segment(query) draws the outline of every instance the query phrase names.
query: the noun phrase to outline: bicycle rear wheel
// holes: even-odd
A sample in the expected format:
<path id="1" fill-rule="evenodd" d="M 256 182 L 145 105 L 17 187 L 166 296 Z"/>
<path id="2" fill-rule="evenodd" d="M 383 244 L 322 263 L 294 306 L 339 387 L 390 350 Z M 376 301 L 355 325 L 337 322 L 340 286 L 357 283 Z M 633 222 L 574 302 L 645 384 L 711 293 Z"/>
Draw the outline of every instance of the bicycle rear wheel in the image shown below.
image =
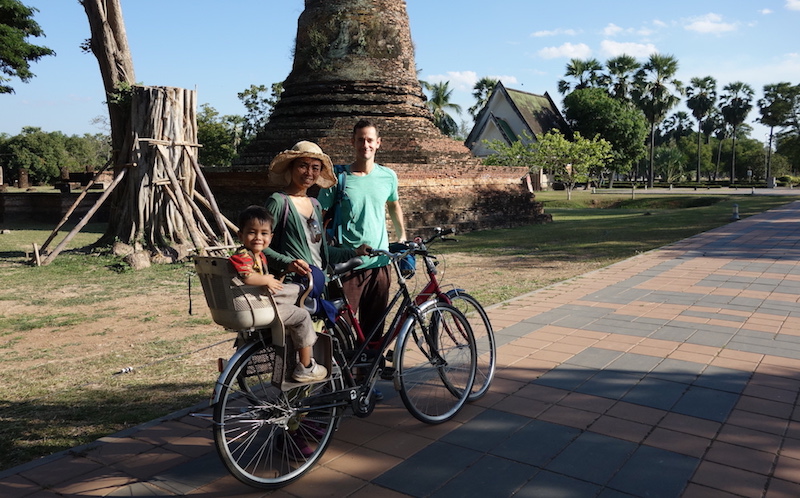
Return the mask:
<path id="1" fill-rule="evenodd" d="M 485 311 L 478 301 L 471 295 L 458 289 L 454 289 L 447 292 L 451 304 L 465 315 L 472 329 L 476 344 L 477 352 L 477 367 L 475 379 L 468 401 L 474 401 L 486 394 L 493 379 L 496 367 L 496 343 L 491 323 Z"/>
<path id="2" fill-rule="evenodd" d="M 271 383 L 273 372 L 281 363 L 273 345 L 258 341 L 247 345 L 231 359 L 232 363 L 219 378 L 214 412 L 214 437 L 218 453 L 228 470 L 239 480 L 254 487 L 273 489 L 283 486 L 297 479 L 312 467 L 326 450 L 339 423 L 341 407 L 327 407 L 311 410 L 299 408 L 302 400 L 308 396 L 335 389 L 342 382 L 338 376 L 325 382 L 301 386 L 284 392 Z"/>
<path id="3" fill-rule="evenodd" d="M 467 319 L 455 308 L 445 303 L 431 302 L 421 309 L 419 315 L 412 315 L 406 321 L 398 336 L 394 362 L 396 371 L 395 382 L 405 406 L 414 417 L 426 423 L 435 424 L 444 422 L 456 415 L 468 398 L 475 376 L 477 354 L 474 338 Z"/>

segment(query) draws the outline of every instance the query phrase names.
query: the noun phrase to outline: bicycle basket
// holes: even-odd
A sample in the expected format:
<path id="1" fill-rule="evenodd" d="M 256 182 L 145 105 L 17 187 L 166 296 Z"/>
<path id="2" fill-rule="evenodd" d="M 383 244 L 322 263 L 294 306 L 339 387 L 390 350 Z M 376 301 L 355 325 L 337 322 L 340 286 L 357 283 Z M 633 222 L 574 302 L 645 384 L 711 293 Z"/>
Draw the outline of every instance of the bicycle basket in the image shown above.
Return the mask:
<path id="1" fill-rule="evenodd" d="M 243 284 L 227 259 L 222 257 L 216 257 L 196 256 L 194 260 L 195 269 L 201 283 L 205 297 L 213 319 L 216 323 L 228 329 L 239 330 L 268 327 L 276 321 L 277 315 L 275 306 L 271 296 L 263 295 L 261 286 L 251 286 Z"/>
<path id="2" fill-rule="evenodd" d="M 399 261 L 399 267 L 404 278 L 411 278 L 415 274 L 416 268 L 416 256 L 411 252 Z M 400 252 L 408 249 L 408 245 L 399 242 L 389 243 L 389 252 Z"/>

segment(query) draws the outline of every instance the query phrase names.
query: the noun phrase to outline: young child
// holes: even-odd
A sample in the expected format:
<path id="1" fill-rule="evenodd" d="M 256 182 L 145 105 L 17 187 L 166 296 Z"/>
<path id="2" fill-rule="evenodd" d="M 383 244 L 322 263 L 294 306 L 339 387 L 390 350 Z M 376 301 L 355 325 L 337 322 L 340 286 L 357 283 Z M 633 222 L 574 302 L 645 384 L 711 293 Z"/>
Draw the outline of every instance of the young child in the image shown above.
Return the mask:
<path id="1" fill-rule="evenodd" d="M 265 208 L 260 206 L 250 206 L 241 213 L 238 221 L 240 229 L 238 236 L 242 245 L 229 259 L 245 284 L 250 285 L 262 286 L 273 295 L 280 317 L 292 338 L 298 354 L 298 363 L 293 373 L 293 379 L 301 383 L 320 381 L 329 375 L 324 365 L 318 365 L 312 356 L 312 347 L 316 341 L 316 335 L 309 312 L 295 304 L 299 296 L 300 288 L 297 284 L 283 284 L 267 271 L 267 260 L 262 251 L 269 246 L 272 236 L 273 218 Z"/>

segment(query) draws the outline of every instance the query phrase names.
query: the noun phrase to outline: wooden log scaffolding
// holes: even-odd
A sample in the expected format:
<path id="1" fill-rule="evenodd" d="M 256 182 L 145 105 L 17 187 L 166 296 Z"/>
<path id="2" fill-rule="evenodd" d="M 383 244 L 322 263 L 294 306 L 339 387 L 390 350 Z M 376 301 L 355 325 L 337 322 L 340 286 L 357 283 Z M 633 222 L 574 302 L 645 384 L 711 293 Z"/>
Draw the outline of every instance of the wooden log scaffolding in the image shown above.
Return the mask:
<path id="1" fill-rule="evenodd" d="M 36 253 L 35 262 L 47 266 L 89 221 L 94 214 L 116 189 L 123 188 L 115 196 L 116 201 L 109 227 L 116 238 L 134 247 L 135 251 L 148 253 L 153 259 L 170 254 L 172 260 L 178 260 L 192 252 L 198 254 L 215 254 L 235 245 L 231 231 L 237 232 L 237 227 L 222 215 L 197 161 L 197 141 L 194 91 L 168 87 L 133 87 L 132 110 L 133 137 L 128 141 L 132 146 L 123 159 L 118 158 L 114 180 L 88 212 L 51 252 L 45 253 L 47 247 L 68 220 L 102 171 L 112 165 L 110 160 L 84 189 L 45 243 Z M 213 224 L 207 220 L 206 213 L 210 213 Z M 39 252 L 45 256 L 40 260 Z"/>

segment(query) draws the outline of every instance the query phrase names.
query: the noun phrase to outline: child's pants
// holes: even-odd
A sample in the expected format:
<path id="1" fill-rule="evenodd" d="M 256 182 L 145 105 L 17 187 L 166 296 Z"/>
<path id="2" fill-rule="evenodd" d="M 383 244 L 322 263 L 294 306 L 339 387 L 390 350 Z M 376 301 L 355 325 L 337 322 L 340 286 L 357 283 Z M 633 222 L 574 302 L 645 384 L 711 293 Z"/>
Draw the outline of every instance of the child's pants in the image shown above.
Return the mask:
<path id="1" fill-rule="evenodd" d="M 283 283 L 283 289 L 273 295 L 280 318 L 283 323 L 285 328 L 291 336 L 296 349 L 313 346 L 316 341 L 316 333 L 313 327 L 311 316 L 307 310 L 296 305 L 301 289 L 299 285 L 292 283 Z"/>

